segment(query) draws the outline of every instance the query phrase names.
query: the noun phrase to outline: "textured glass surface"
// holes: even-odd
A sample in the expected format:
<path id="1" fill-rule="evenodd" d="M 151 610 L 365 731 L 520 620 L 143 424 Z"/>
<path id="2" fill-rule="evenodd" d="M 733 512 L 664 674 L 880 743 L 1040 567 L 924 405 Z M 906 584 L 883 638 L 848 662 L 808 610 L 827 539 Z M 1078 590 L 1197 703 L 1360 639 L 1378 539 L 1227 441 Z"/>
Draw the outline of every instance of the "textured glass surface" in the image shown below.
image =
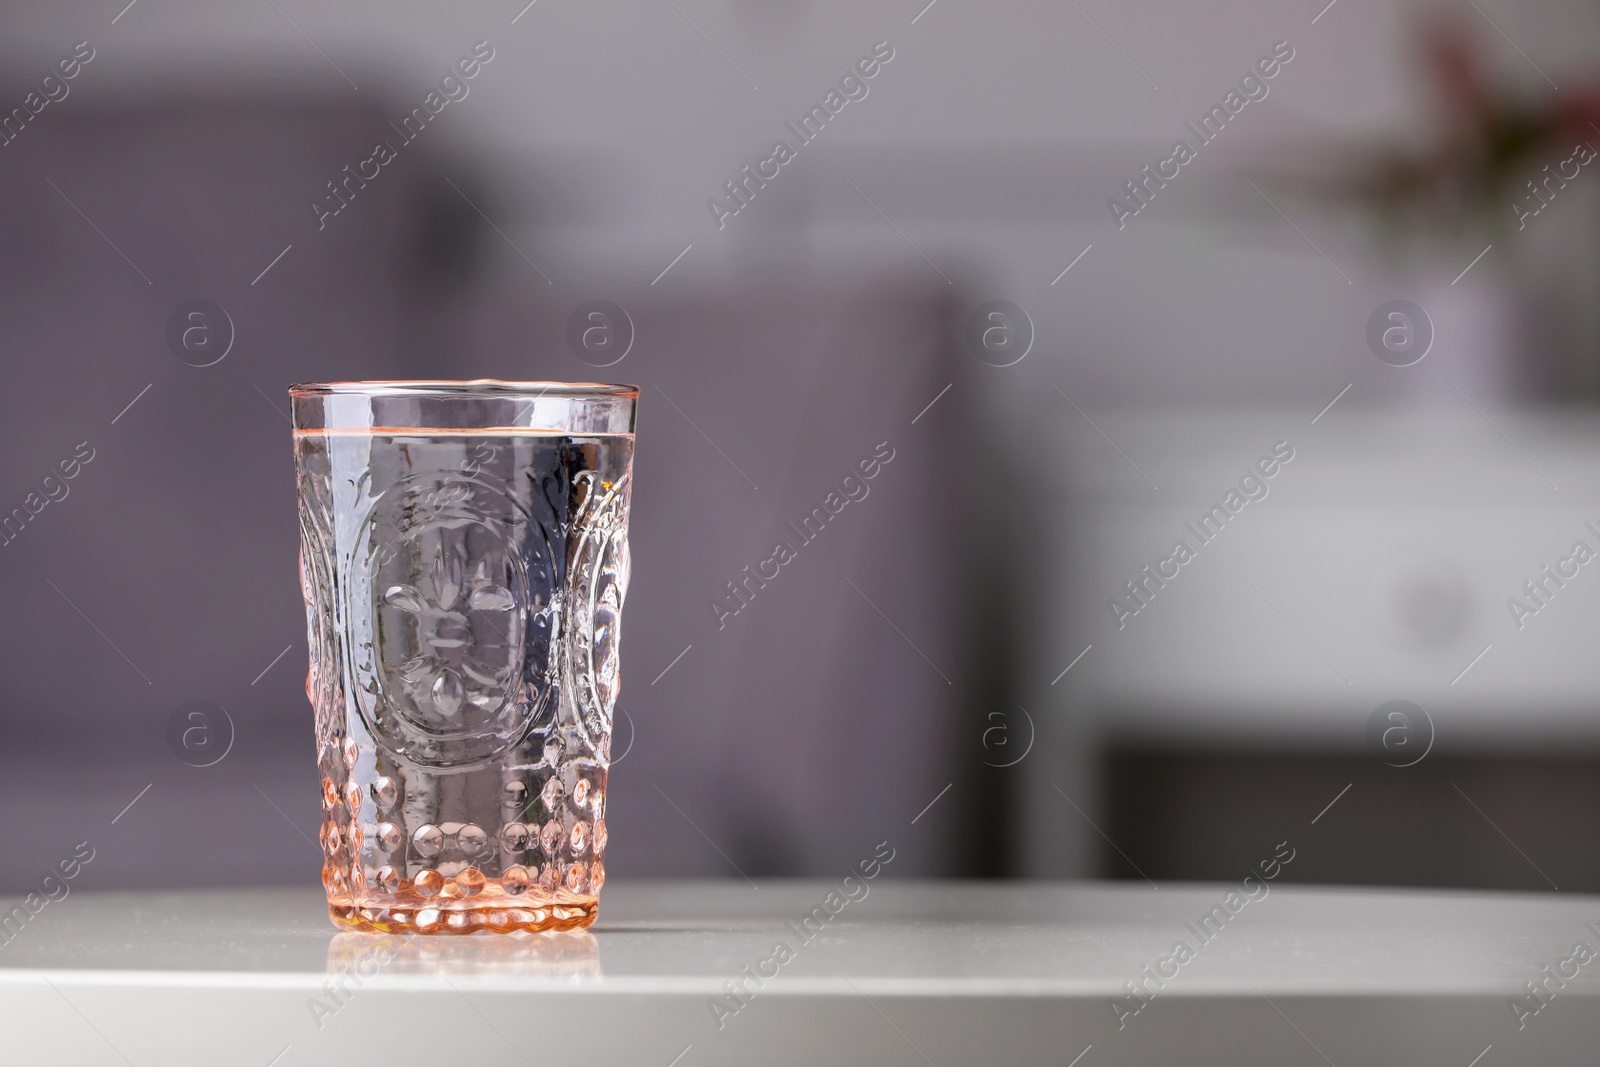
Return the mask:
<path id="1" fill-rule="evenodd" d="M 560 426 L 484 425 L 484 406 L 504 401 L 455 395 L 430 400 L 439 427 L 395 426 L 349 412 L 355 396 L 296 391 L 296 454 L 302 534 L 301 572 L 311 652 L 307 691 L 314 708 L 323 811 L 323 879 L 334 921 L 360 929 L 460 932 L 574 927 L 592 922 L 604 872 L 606 791 L 612 718 L 618 691 L 620 614 L 629 578 L 627 529 L 632 453 L 632 394 L 626 395 L 628 432 L 583 432 Z M 326 419 L 331 397 L 342 409 Z M 540 418 L 552 420 L 547 396 Z"/>

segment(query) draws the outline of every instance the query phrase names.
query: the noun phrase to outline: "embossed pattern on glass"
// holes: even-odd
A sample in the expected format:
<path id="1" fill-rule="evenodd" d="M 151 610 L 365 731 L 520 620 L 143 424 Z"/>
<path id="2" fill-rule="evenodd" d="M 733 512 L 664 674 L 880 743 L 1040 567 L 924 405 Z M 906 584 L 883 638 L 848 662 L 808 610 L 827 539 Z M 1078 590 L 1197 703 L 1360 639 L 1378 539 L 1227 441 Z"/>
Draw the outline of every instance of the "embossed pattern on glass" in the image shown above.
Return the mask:
<path id="1" fill-rule="evenodd" d="M 306 690 L 314 708 L 322 806 L 323 879 L 335 923 L 361 930 L 442 932 L 571 928 L 592 923 L 605 873 L 607 771 L 619 680 L 620 621 L 631 568 L 627 540 L 635 391 L 628 387 L 485 382 L 296 386 L 295 444 L 302 534 L 301 573 L 311 654 Z"/>

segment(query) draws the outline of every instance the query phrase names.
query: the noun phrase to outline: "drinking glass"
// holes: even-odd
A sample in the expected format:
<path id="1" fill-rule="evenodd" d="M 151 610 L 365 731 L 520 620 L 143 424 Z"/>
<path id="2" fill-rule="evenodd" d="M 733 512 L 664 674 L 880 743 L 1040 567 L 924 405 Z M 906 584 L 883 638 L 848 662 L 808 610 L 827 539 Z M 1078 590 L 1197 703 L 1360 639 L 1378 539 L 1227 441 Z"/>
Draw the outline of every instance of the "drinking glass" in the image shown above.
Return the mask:
<path id="1" fill-rule="evenodd" d="M 322 810 L 323 881 L 333 922 L 356 930 L 437 933 L 575 928 L 593 922 L 605 874 L 607 785 L 612 719 L 619 686 L 619 622 L 630 570 L 627 530 L 637 389 L 631 386 L 478 380 L 310 384 L 291 387 L 301 538 L 300 568 L 311 654 L 306 690 L 314 709 Z"/>

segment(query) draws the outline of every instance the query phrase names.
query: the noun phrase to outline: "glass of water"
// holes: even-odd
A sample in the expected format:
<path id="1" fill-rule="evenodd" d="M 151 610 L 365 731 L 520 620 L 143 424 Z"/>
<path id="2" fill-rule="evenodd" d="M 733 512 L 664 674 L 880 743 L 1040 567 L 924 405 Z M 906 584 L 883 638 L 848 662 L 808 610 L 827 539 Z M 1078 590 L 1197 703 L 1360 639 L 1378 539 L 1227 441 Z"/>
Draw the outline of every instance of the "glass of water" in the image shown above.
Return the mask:
<path id="1" fill-rule="evenodd" d="M 605 875 L 607 785 L 612 719 L 619 687 L 618 628 L 630 570 L 627 530 L 637 389 L 631 386 L 478 380 L 311 384 L 291 387 L 301 535 L 300 571 L 311 647 L 307 691 L 314 709 L 322 810 L 323 881 L 334 923 L 357 930 L 431 933 L 563 929 L 591 924 Z"/>

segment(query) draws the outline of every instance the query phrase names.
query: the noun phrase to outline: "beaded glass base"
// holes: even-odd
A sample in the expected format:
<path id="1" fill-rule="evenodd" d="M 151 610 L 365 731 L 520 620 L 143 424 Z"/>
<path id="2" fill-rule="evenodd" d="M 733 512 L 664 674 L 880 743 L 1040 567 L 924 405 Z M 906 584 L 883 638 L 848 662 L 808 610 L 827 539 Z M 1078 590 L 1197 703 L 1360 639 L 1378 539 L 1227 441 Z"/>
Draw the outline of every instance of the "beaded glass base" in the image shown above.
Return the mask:
<path id="1" fill-rule="evenodd" d="M 363 901 L 329 899 L 329 917 L 339 926 L 368 932 L 468 934 L 486 932 L 536 932 L 582 928 L 593 923 L 598 913 L 598 898 L 561 894 L 553 901 L 525 899 L 527 894 L 509 895 L 498 884 L 490 884 L 471 897 L 449 896 L 421 897 L 408 886 L 397 893 Z"/>

